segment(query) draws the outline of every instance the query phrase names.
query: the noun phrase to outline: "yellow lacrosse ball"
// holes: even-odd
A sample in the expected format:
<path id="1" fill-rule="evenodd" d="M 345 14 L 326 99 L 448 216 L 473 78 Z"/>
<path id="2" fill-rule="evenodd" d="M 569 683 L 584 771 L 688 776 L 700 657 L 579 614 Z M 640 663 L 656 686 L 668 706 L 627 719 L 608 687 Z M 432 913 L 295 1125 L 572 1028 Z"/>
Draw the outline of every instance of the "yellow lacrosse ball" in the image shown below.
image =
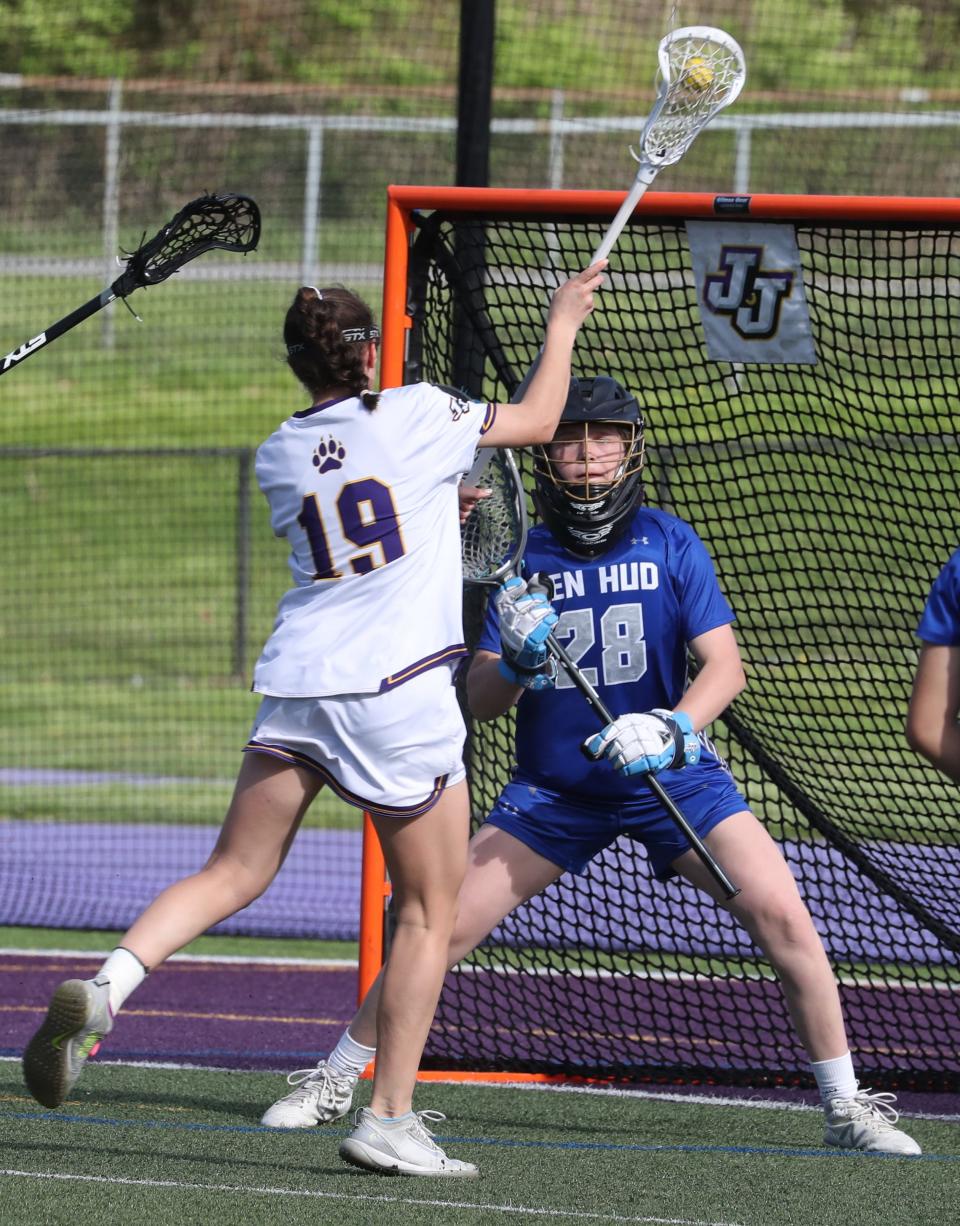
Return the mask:
<path id="1" fill-rule="evenodd" d="M 685 61 L 682 70 L 682 83 L 686 89 L 696 92 L 702 92 L 709 88 L 714 78 L 714 73 L 711 67 L 702 57 L 694 56 Z"/>

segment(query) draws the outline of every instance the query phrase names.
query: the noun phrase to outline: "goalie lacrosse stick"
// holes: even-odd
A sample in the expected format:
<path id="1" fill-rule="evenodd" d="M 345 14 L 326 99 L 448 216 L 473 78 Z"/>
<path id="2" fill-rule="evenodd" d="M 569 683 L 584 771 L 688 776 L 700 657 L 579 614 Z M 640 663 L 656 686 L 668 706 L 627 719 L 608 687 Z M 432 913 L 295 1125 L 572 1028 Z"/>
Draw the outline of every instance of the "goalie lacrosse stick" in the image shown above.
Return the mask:
<path id="1" fill-rule="evenodd" d="M 741 892 L 731 881 L 654 774 L 645 773 L 642 778 L 687 840 L 705 867 L 729 900 L 735 897 Z M 585 699 L 605 727 L 617 718 L 610 712 L 597 692 L 551 631 L 546 638 L 547 649 Z M 549 601 L 553 598 L 552 584 L 546 576 L 536 575 L 527 584 L 528 591 L 544 593 Z"/>
<path id="2" fill-rule="evenodd" d="M 125 270 L 113 283 L 83 305 L 7 354 L 0 362 L 0 376 L 116 299 L 125 298 L 138 288 L 161 283 L 189 261 L 209 250 L 216 249 L 246 253 L 256 248 L 260 234 L 260 214 L 257 204 L 246 196 L 230 194 L 201 196 L 184 206 L 154 237 L 127 256 Z"/>
<path id="3" fill-rule="evenodd" d="M 491 495 L 476 504 L 461 527 L 461 550 L 464 583 L 496 587 L 515 574 L 526 545 L 528 526 L 526 496 L 513 454 L 509 449 L 484 449 L 483 480 Z"/>
<path id="4" fill-rule="evenodd" d="M 743 53 L 737 42 L 722 30 L 704 26 L 679 28 L 665 36 L 658 46 L 659 80 L 657 98 L 641 133 L 638 150 L 630 150 L 639 165 L 633 186 L 592 257 L 591 264 L 608 255 L 639 201 L 660 170 L 679 161 L 699 133 L 721 109 L 733 103 L 741 91 L 745 81 L 746 71 Z"/>

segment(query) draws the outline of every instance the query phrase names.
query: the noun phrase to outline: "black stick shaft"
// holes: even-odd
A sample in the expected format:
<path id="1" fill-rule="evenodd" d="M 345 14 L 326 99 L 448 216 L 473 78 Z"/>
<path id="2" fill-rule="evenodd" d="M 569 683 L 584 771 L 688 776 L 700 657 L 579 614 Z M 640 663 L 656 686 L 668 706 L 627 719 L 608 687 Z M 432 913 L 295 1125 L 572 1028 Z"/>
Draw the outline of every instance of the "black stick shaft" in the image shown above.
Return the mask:
<path id="1" fill-rule="evenodd" d="M 653 774 L 646 773 L 642 777 L 668 814 L 690 843 L 695 852 L 729 900 L 735 897 L 741 892 L 731 881 L 663 787 Z M 613 722 L 615 718 L 577 665 L 551 632 L 545 641 L 549 651 L 562 666 L 568 677 L 585 698 L 604 726 Z"/>
<path id="2" fill-rule="evenodd" d="M 101 309 L 116 297 L 112 287 L 108 287 L 84 304 L 49 327 L 43 332 L 25 341 L 18 347 L 0 359 L 0 375 L 4 374 L 47 345 Z"/>

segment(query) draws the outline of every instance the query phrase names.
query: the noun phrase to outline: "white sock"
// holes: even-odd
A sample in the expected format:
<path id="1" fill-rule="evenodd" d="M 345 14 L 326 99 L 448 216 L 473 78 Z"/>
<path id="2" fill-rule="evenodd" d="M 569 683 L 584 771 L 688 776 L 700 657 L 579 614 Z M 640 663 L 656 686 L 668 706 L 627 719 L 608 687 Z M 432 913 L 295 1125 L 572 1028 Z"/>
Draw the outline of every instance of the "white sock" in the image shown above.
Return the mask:
<path id="1" fill-rule="evenodd" d="M 110 1009 L 115 1016 L 127 998 L 143 982 L 149 971 L 132 952 L 122 947 L 118 947 L 111 952 L 94 980 L 95 983 L 109 982 L 109 997 Z"/>
<path id="2" fill-rule="evenodd" d="M 857 1094 L 858 1086 L 851 1056 L 849 1052 L 841 1056 L 833 1059 L 810 1063 L 823 1101 L 825 1105 L 833 1098 L 852 1098 Z"/>
<path id="3" fill-rule="evenodd" d="M 358 1078 L 375 1056 L 377 1048 L 364 1046 L 351 1038 L 348 1028 L 340 1038 L 334 1049 L 327 1058 L 327 1066 L 337 1075 Z"/>

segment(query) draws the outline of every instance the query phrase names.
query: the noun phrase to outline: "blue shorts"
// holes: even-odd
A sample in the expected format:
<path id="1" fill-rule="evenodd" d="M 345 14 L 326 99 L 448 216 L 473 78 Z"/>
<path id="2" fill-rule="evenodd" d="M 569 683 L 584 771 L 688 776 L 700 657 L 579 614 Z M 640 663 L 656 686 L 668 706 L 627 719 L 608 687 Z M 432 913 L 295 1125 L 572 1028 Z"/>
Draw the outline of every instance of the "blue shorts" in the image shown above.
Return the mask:
<path id="1" fill-rule="evenodd" d="M 626 802 L 615 799 L 598 803 L 574 794 L 562 794 L 518 778 L 504 787 L 486 821 L 517 838 L 532 850 L 566 871 L 581 874 L 590 860 L 624 834 L 646 846 L 656 879 L 664 881 L 675 875 L 671 863 L 691 848 L 690 844 L 652 793 L 645 795 L 646 786 L 641 780 L 637 780 L 637 799 Z M 718 765 L 715 770 L 697 773 L 701 779 L 695 787 L 672 786 L 681 778 L 658 777 L 695 833 L 702 839 L 721 821 L 750 807 L 725 768 Z"/>

